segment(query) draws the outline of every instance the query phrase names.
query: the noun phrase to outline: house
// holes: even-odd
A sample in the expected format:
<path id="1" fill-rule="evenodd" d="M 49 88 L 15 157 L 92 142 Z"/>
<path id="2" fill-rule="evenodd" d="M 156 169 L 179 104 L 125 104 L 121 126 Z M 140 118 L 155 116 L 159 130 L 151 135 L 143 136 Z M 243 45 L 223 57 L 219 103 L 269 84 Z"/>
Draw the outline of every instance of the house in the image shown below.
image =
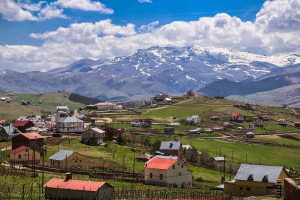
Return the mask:
<path id="1" fill-rule="evenodd" d="M 0 141 L 9 141 L 15 136 L 19 134 L 21 134 L 21 133 L 18 129 L 14 127 L 10 124 L 11 125 L 3 126 L 0 125 Z"/>
<path id="2" fill-rule="evenodd" d="M 255 137 L 253 136 L 255 136 L 253 132 L 246 132 L 243 137 L 246 139 L 250 139 Z"/>
<path id="3" fill-rule="evenodd" d="M 81 138 L 81 142 L 87 145 L 98 145 L 102 144 L 105 137 L 105 131 L 102 130 L 98 128 L 92 128 L 83 132 Z"/>
<path id="4" fill-rule="evenodd" d="M 43 152 L 44 138 L 45 137 L 40 135 L 40 134 L 33 132 L 29 133 L 26 133 L 20 134 L 12 138 L 12 150 L 14 150 L 21 146 L 25 146 L 40 152 L 41 153 Z"/>
<path id="5" fill-rule="evenodd" d="M 113 199 L 113 194 L 114 188 L 110 184 L 103 182 L 89 181 L 85 181 L 72 179 L 72 175 L 68 172 L 65 179 L 57 178 L 53 178 L 48 181 L 44 186 L 45 190 L 45 199 L 57 199 L 80 200 L 84 199 L 89 200 L 109 200 Z"/>
<path id="6" fill-rule="evenodd" d="M 300 128 L 300 121 L 295 121 L 294 124 L 295 127 Z"/>
<path id="7" fill-rule="evenodd" d="M 197 94 L 196 90 L 188 90 L 186 94 L 187 97 L 192 97 L 197 95 Z"/>
<path id="8" fill-rule="evenodd" d="M 121 110 L 123 109 L 122 105 L 117 105 L 116 103 L 108 102 L 101 102 L 94 105 L 98 108 L 96 109 L 102 111 L 117 110 Z"/>
<path id="9" fill-rule="evenodd" d="M 231 121 L 243 122 L 245 119 L 243 118 L 245 117 L 240 114 L 236 112 L 232 112 L 234 113 L 231 113 L 230 118 Z"/>
<path id="10" fill-rule="evenodd" d="M 155 95 L 154 100 L 157 101 L 163 101 L 167 98 L 171 98 L 170 97 L 169 95 L 164 93 L 160 93 L 160 94 Z"/>
<path id="11" fill-rule="evenodd" d="M 288 124 L 287 120 L 285 119 L 278 119 L 277 122 L 278 125 L 283 126 L 287 126 Z"/>
<path id="12" fill-rule="evenodd" d="M 269 116 L 267 115 L 260 115 L 259 114 L 258 119 L 260 119 L 264 121 L 268 121 L 269 120 Z"/>
<path id="13" fill-rule="evenodd" d="M 76 152 L 69 150 L 64 150 L 62 149 L 49 157 L 48 164 L 49 167 L 64 169 L 75 170 L 88 170 L 89 166 L 89 161 L 87 157 Z"/>
<path id="14" fill-rule="evenodd" d="M 201 122 L 201 118 L 197 115 L 193 115 L 193 116 L 186 118 L 186 123 L 191 125 L 195 125 L 200 123 Z"/>
<path id="15" fill-rule="evenodd" d="M 41 155 L 39 151 L 35 151 L 32 149 L 28 147 L 24 146 L 21 146 L 15 149 L 10 151 L 10 163 L 24 164 L 25 163 L 31 164 L 34 163 L 39 164 L 40 162 L 40 155 Z"/>
<path id="16" fill-rule="evenodd" d="M 171 97 L 167 97 L 162 101 L 167 104 L 172 103 L 172 98 Z"/>
<path id="17" fill-rule="evenodd" d="M 62 133 L 80 133 L 84 131 L 84 122 L 81 120 L 75 117 L 68 117 L 59 119 L 58 120 L 56 124 L 56 131 Z"/>
<path id="18" fill-rule="evenodd" d="M 241 164 L 241 165 L 234 179 L 229 181 L 224 181 L 224 193 L 231 194 L 247 196 L 264 196 L 270 193 L 270 187 L 283 184 L 284 178 L 288 178 L 288 174 L 284 168 L 280 166 L 253 165 L 249 164 Z"/>
<path id="19" fill-rule="evenodd" d="M 250 122 L 248 125 L 248 129 L 251 130 L 255 130 L 256 126 L 255 128 L 255 123 L 254 122 Z"/>
<path id="20" fill-rule="evenodd" d="M 220 120 L 220 117 L 217 115 L 213 115 L 215 116 L 211 116 L 210 118 L 212 121 L 216 121 Z"/>
<path id="21" fill-rule="evenodd" d="M 145 175 L 144 179 L 146 184 L 157 185 L 169 186 L 184 187 L 188 187 L 192 185 L 192 174 L 187 168 L 187 164 L 182 160 L 176 156 L 155 156 L 147 162 L 146 163 L 144 167 L 145 171 Z"/>
<path id="22" fill-rule="evenodd" d="M 164 129 L 164 133 L 169 134 L 174 134 L 175 132 L 175 131 L 174 127 L 165 127 Z"/>
<path id="23" fill-rule="evenodd" d="M 201 128 L 197 128 L 195 129 L 189 130 L 189 133 L 192 134 L 201 134 L 199 133 L 203 132 L 205 131 Z"/>
<path id="24" fill-rule="evenodd" d="M 68 107 L 69 106 L 57 106 L 56 109 L 57 112 L 61 111 L 64 112 L 69 113 L 70 111 Z"/>
<path id="25" fill-rule="evenodd" d="M 183 149 L 181 143 L 177 141 L 162 141 L 160 147 L 159 151 L 163 153 L 165 154 L 163 155 L 172 156 L 170 155 L 175 156 L 182 157 L 183 153 Z"/>
<path id="26" fill-rule="evenodd" d="M 223 125 L 224 129 L 226 129 L 233 128 L 233 124 L 229 122 L 224 122 Z"/>
<path id="27" fill-rule="evenodd" d="M 25 130 L 34 126 L 33 122 L 31 120 L 25 119 L 27 120 L 19 120 L 15 121 L 12 125 L 13 126 L 23 133 L 24 133 L 27 131 Z"/>
<path id="28" fill-rule="evenodd" d="M 254 125 L 257 127 L 263 127 L 264 125 L 264 121 L 261 119 L 257 119 L 254 121 Z"/>

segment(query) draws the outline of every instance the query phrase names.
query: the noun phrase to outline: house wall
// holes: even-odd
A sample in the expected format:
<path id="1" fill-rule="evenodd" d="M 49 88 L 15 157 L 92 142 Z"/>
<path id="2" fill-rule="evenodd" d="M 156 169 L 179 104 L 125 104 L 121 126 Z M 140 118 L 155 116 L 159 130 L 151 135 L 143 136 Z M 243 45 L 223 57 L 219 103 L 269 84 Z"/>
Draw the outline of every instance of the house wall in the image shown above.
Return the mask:
<path id="1" fill-rule="evenodd" d="M 83 132 L 84 130 L 84 122 L 57 122 L 56 127 L 58 132 L 65 133 L 72 133 Z"/>
<path id="2" fill-rule="evenodd" d="M 295 179 L 288 178 L 284 179 L 284 199 L 287 200 L 299 200 L 300 198 L 300 179 Z"/>
<path id="3" fill-rule="evenodd" d="M 167 178 L 167 170 L 151 169 L 149 169 L 145 168 L 145 174 L 144 181 L 145 179 L 145 184 L 156 185 L 160 185 L 164 186 L 168 184 L 167 180 L 166 176 Z M 164 175 L 163 176 L 163 179 L 160 179 L 160 174 Z M 150 178 L 150 173 L 152 173 L 152 178 Z"/>
<path id="4" fill-rule="evenodd" d="M 180 150 L 169 150 L 161 149 L 158 151 L 165 153 L 165 155 L 171 155 L 175 156 L 182 157 L 183 153 L 183 150 L 181 146 L 179 149 Z"/>
<path id="5" fill-rule="evenodd" d="M 10 162 L 17 163 L 28 163 L 33 162 L 34 159 L 36 163 L 39 163 L 40 161 L 40 152 L 36 151 L 34 151 L 31 149 L 27 149 L 25 150 L 15 154 L 13 154 L 12 150 L 10 153 Z M 32 155 L 35 155 L 35 158 L 33 158 L 34 156 Z"/>
<path id="6" fill-rule="evenodd" d="M 185 165 L 184 164 L 182 168 L 180 163 L 178 161 L 174 164 L 175 168 L 172 167 L 166 170 L 153 169 L 149 169 L 145 168 L 145 175 L 144 179 L 146 184 L 157 185 L 166 185 L 164 186 L 171 185 L 169 186 L 175 185 L 178 187 L 187 187 L 192 185 L 192 174 L 191 172 L 187 170 L 187 166 Z M 162 174 L 164 179 L 160 179 L 160 174 Z M 152 178 L 150 178 L 150 173 L 152 173 Z"/>
<path id="7" fill-rule="evenodd" d="M 105 133 L 99 133 L 95 131 L 91 130 L 89 130 L 85 131 L 82 135 L 82 138 L 81 139 L 82 143 L 89 145 L 98 145 L 102 143 L 103 143 L 103 139 L 105 138 Z"/>
<path id="8" fill-rule="evenodd" d="M 43 140 L 44 140 L 43 138 L 39 139 L 30 140 L 22 135 L 18 135 L 13 138 L 12 139 L 12 148 L 13 150 L 21 146 L 32 147 L 36 147 L 39 149 L 37 150 L 42 149 L 43 145 Z"/>
<path id="9" fill-rule="evenodd" d="M 229 181 L 224 183 L 224 192 L 227 194 L 233 194 L 245 196 L 252 196 L 250 195 L 259 196 L 263 196 L 267 194 L 267 183 L 258 182 L 250 181 L 241 181 L 229 182 Z"/>
<path id="10" fill-rule="evenodd" d="M 61 161 L 53 160 L 51 160 L 49 159 L 48 165 L 51 167 L 64 169 L 79 170 L 88 170 L 89 166 L 89 159 L 84 156 L 76 152 L 75 152 L 66 159 L 65 159 Z"/>
<path id="11" fill-rule="evenodd" d="M 87 191 L 68 190 L 64 189 L 54 188 L 45 188 L 45 198 L 48 199 L 60 199 L 77 200 L 81 200 L 85 199 L 90 200 L 109 200 L 113 199 L 113 188 L 105 185 L 106 186 L 102 186 L 99 190 L 95 192 L 91 191 L 88 191 L 88 188 L 86 189 Z"/>

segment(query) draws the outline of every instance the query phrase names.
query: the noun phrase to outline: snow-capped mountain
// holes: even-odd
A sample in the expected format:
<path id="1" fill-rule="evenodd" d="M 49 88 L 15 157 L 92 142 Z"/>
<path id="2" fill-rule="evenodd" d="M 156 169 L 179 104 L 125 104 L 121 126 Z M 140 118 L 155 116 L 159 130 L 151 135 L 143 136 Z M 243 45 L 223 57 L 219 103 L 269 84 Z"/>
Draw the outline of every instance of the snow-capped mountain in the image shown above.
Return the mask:
<path id="1" fill-rule="evenodd" d="M 285 71 L 281 69 L 298 69 L 297 64 L 300 64 L 300 54 L 267 56 L 238 51 L 230 49 L 195 46 L 182 48 L 168 47 L 153 47 L 146 49 L 136 51 L 132 55 L 97 61 L 86 59 L 80 60 L 66 67 L 53 70 L 44 73 L 40 72 L 36 72 L 18 73 L 19 72 L 0 73 L 0 90 L 18 91 L 37 92 L 42 91 L 65 90 L 69 92 L 75 92 L 83 95 L 105 99 L 119 99 L 147 97 L 162 91 L 175 94 L 182 93 L 189 89 L 198 89 L 208 84 L 220 79 L 228 79 L 234 81 L 242 81 L 248 79 L 254 79 L 280 73 Z M 14 76 L 19 79 L 12 82 Z M 28 85 L 25 89 L 23 84 Z"/>

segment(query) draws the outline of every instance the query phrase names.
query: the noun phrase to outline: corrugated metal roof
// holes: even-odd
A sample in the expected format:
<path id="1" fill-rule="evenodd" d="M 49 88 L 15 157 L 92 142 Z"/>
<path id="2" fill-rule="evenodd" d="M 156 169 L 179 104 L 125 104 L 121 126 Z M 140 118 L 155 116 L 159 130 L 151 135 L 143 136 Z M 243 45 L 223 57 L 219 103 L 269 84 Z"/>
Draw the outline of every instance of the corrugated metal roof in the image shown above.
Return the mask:
<path id="1" fill-rule="evenodd" d="M 237 180 L 248 180 L 249 178 L 249 176 L 251 180 L 253 176 L 253 181 L 262 182 L 264 178 L 267 178 L 267 182 L 272 183 L 276 183 L 283 169 L 283 167 L 279 166 L 275 166 L 257 165 L 245 164 L 241 164 L 241 165 L 234 179 Z"/>
<path id="2" fill-rule="evenodd" d="M 181 143 L 176 141 L 162 141 L 160 146 L 160 150 L 179 150 L 179 149 L 181 145 Z"/>
<path id="3" fill-rule="evenodd" d="M 178 158 L 179 157 L 173 156 L 155 156 L 147 162 L 146 163 L 144 167 L 148 169 L 160 169 L 164 170 L 168 169 L 174 165 L 177 162 Z"/>
<path id="4" fill-rule="evenodd" d="M 3 127 L 5 131 L 8 135 L 14 135 L 21 134 L 21 132 L 16 128 L 11 125 L 7 126 L 3 126 Z"/>
<path id="5" fill-rule="evenodd" d="M 51 180 L 44 185 L 44 187 L 51 188 L 55 188 L 71 190 L 86 191 L 93 191 L 95 192 L 104 185 L 106 184 L 105 182 L 87 181 L 75 180 L 71 179 L 67 180 L 58 178 L 52 178 Z"/>
<path id="6" fill-rule="evenodd" d="M 52 160 L 56 160 L 60 161 L 63 160 L 67 157 L 68 157 L 74 153 L 74 151 L 68 150 L 63 150 L 63 149 L 59 151 L 54 154 L 50 157 L 48 158 Z"/>
<path id="7" fill-rule="evenodd" d="M 72 123 L 79 122 L 83 122 L 83 121 L 73 116 L 72 117 L 68 117 L 64 118 L 58 120 L 58 122 L 63 122 L 63 123 L 67 122 Z"/>

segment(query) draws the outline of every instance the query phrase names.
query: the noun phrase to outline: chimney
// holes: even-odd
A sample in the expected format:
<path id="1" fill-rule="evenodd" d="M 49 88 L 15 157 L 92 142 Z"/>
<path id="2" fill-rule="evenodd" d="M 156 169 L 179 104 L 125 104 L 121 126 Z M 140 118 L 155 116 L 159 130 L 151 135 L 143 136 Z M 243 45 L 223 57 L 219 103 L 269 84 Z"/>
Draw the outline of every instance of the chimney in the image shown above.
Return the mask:
<path id="1" fill-rule="evenodd" d="M 71 180 L 72 178 L 72 173 L 71 172 L 67 172 L 65 175 L 65 181 Z"/>

